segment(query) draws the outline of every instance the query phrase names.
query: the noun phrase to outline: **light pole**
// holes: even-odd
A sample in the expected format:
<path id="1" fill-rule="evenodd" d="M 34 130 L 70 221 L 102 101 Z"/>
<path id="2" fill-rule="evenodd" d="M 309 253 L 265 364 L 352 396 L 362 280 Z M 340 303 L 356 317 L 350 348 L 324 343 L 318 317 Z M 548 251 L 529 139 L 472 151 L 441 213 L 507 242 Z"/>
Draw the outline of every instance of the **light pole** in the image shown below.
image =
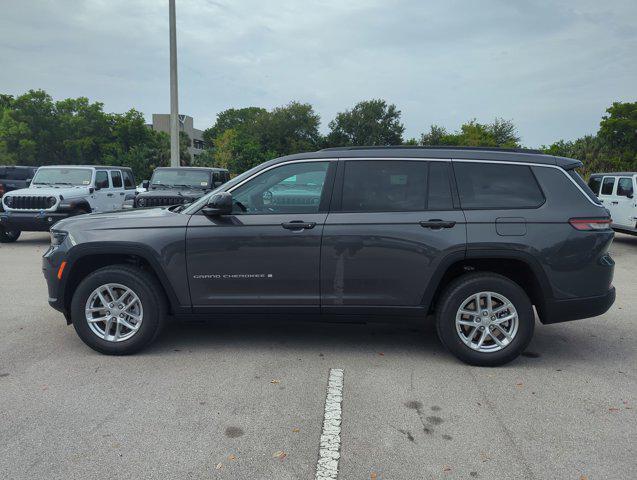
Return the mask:
<path id="1" fill-rule="evenodd" d="M 171 167 L 180 167 L 179 127 L 178 110 L 178 89 L 177 66 L 176 35 L 176 27 L 175 0 L 169 0 L 169 19 L 170 41 L 170 104 L 171 108 L 170 119 L 171 160 L 170 163 Z"/>

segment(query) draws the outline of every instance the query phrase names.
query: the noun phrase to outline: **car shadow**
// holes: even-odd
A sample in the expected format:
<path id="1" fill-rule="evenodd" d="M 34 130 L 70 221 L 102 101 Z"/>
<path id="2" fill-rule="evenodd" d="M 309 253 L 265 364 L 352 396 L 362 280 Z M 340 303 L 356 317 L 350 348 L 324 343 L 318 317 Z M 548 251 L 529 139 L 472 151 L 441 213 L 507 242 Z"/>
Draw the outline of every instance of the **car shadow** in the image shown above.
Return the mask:
<path id="1" fill-rule="evenodd" d="M 439 342 L 432 317 L 417 325 L 396 322 L 368 323 L 297 322 L 264 319 L 248 320 L 219 319 L 202 323 L 170 323 L 156 342 L 142 354 L 163 354 L 176 351 L 194 353 L 216 350 L 272 351 L 277 349 L 292 354 L 332 355 L 371 354 L 395 358 L 410 357 L 430 361 L 434 359 L 438 362 L 462 364 Z M 578 328 L 571 322 L 552 325 L 542 325 L 537 320 L 534 339 L 521 357 L 502 368 L 538 367 L 543 368 L 571 364 L 600 366 L 607 364 L 615 365 L 618 358 L 625 358 L 633 353 L 627 344 L 618 344 L 609 336 L 596 335 L 589 329 Z"/>

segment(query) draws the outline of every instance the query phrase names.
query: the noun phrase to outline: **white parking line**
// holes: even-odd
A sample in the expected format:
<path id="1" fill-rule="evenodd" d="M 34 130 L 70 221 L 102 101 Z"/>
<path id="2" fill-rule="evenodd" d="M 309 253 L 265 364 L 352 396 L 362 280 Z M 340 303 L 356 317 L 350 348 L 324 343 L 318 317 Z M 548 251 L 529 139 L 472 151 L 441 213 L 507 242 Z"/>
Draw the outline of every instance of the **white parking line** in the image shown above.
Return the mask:
<path id="1" fill-rule="evenodd" d="M 341 429 L 341 419 L 342 411 L 341 407 L 344 375 L 343 369 L 330 369 L 325 406 L 323 426 L 320 442 L 319 456 L 316 471 L 316 480 L 336 480 L 338 473 L 338 462 L 340 457 Z"/>

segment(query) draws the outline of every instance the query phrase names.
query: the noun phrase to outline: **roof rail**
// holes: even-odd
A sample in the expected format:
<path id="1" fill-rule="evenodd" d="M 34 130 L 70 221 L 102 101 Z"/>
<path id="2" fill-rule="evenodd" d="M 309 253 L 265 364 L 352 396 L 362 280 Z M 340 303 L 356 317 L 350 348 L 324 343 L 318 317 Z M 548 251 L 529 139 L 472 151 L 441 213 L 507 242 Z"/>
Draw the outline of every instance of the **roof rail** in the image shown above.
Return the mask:
<path id="1" fill-rule="evenodd" d="M 541 154 L 545 153 L 537 149 L 517 148 L 483 147 L 457 146 L 450 146 L 446 145 L 442 146 L 425 146 L 403 145 L 393 145 L 389 146 L 355 146 L 333 147 L 325 148 L 320 151 L 364 150 L 401 149 L 409 149 L 458 150 L 490 151 L 537 154 Z"/>

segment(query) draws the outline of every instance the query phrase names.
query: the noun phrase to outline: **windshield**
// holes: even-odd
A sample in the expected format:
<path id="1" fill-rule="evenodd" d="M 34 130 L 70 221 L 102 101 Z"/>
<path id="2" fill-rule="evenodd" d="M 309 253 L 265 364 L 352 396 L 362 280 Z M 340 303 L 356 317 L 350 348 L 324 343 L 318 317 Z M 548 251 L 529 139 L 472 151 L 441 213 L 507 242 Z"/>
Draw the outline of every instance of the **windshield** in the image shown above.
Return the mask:
<path id="1" fill-rule="evenodd" d="M 151 187 L 176 186 L 184 186 L 200 188 L 209 188 L 210 184 L 210 173 L 206 171 L 189 170 L 181 169 L 162 169 L 160 170 L 155 170 L 151 179 Z"/>
<path id="2" fill-rule="evenodd" d="M 39 169 L 34 178 L 32 184 L 37 185 L 83 185 L 87 186 L 91 184 L 92 170 L 83 168 L 47 168 L 43 169 Z"/>
<path id="3" fill-rule="evenodd" d="M 186 214 L 194 214 L 200 209 L 208 203 L 208 199 L 214 194 L 220 191 L 226 191 L 263 168 L 269 164 L 265 163 L 252 168 L 253 169 L 248 170 L 228 181 L 208 194 L 205 195 L 198 200 L 191 204 L 182 212 Z"/>

